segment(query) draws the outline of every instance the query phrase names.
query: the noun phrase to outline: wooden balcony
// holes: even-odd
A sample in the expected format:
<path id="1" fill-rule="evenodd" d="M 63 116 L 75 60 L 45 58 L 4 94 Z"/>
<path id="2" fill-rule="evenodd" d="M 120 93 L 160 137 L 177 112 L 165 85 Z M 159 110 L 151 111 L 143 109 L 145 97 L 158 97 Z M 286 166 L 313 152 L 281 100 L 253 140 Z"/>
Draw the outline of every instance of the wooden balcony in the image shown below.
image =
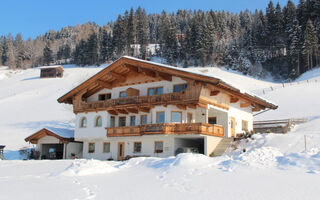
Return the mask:
<path id="1" fill-rule="evenodd" d="M 115 127 L 107 128 L 107 136 L 110 137 L 133 136 L 151 135 L 162 134 L 167 134 L 165 135 L 174 134 L 178 135 L 193 134 L 200 134 L 220 137 L 224 137 L 224 130 L 223 126 L 218 125 L 214 125 L 203 123 L 184 123 L 180 124 L 168 123 L 163 124 L 150 124 L 137 126 Z"/>
<path id="2" fill-rule="evenodd" d="M 74 112 L 76 113 L 80 112 L 84 112 L 104 110 L 111 110 L 116 112 L 120 112 L 126 114 L 130 112 L 138 112 L 138 109 L 149 108 L 156 105 L 180 104 L 189 105 L 187 104 L 193 105 L 199 102 L 199 95 L 195 95 L 194 93 L 169 93 L 167 94 L 156 95 L 148 96 L 135 96 L 115 99 L 111 99 L 103 101 L 87 102 L 82 101 L 78 104 L 74 104 Z M 145 109 L 141 111 L 145 111 Z"/>

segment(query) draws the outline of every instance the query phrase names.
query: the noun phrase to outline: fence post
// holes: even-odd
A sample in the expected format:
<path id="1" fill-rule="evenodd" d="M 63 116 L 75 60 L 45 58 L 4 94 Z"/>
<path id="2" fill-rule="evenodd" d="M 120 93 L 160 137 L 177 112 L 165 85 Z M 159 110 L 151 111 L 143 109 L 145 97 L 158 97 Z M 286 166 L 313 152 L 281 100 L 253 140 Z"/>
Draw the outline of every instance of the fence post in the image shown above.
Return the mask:
<path id="1" fill-rule="evenodd" d="M 283 89 L 285 87 L 284 84 L 285 83 L 282 83 Z"/>
<path id="2" fill-rule="evenodd" d="M 304 135 L 304 139 L 305 147 L 305 151 L 307 151 L 307 146 L 306 135 Z"/>

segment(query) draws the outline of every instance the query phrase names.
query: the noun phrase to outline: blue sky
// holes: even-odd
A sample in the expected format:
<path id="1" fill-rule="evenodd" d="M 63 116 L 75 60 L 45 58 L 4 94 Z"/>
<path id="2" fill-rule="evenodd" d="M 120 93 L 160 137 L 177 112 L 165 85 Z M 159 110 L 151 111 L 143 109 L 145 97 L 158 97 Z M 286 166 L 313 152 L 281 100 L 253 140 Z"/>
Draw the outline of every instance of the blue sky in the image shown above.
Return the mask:
<path id="1" fill-rule="evenodd" d="M 6 35 L 11 32 L 14 35 L 20 32 L 26 40 L 29 36 L 33 38 L 38 35 L 42 34 L 51 29 L 56 30 L 69 25 L 73 26 L 77 24 L 82 24 L 91 21 L 95 22 L 100 25 L 104 24 L 111 20 L 115 20 L 118 14 L 123 14 L 126 9 L 141 7 L 145 8 L 148 13 L 161 13 L 162 9 L 168 12 L 174 12 L 179 9 L 226 10 L 232 12 L 239 12 L 247 8 L 252 11 L 256 9 L 261 9 L 265 10 L 269 0 L 111 0 L 38 0 L 1 0 L 0 25 L 0 35 Z M 282 6 L 286 4 L 287 0 L 278 0 Z M 293 0 L 296 4 L 299 0 Z"/>

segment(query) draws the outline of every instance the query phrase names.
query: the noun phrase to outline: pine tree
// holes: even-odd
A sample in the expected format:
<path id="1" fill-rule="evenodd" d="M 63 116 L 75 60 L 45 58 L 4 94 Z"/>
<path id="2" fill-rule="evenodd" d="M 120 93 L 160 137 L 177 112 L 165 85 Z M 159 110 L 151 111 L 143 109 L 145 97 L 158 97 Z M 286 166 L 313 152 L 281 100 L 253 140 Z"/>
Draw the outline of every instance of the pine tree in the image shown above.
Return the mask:
<path id="1" fill-rule="evenodd" d="M 313 59 L 314 61 L 314 55 L 315 55 L 318 43 L 318 39 L 316 35 L 314 27 L 311 20 L 309 19 L 307 23 L 304 36 L 305 38 L 303 47 L 304 49 L 304 53 L 307 57 L 307 64 L 308 70 L 312 68 L 313 68 L 314 64 Z"/>
<path id="2" fill-rule="evenodd" d="M 98 60 L 98 43 L 97 34 L 94 32 L 93 32 L 88 39 L 86 46 L 86 60 L 85 64 L 90 65 L 95 65 L 99 63 Z"/>
<path id="3" fill-rule="evenodd" d="M 112 42 L 112 38 L 111 33 L 108 33 L 108 31 L 104 29 L 102 32 L 102 35 L 100 45 L 100 63 L 102 63 L 104 62 L 112 59 L 113 49 Z"/>
<path id="4" fill-rule="evenodd" d="M 11 69 L 16 69 L 16 65 L 15 52 L 13 41 L 13 38 L 11 34 L 10 33 L 6 39 L 6 49 L 5 53 L 6 59 L 5 58 L 6 63 L 5 64 Z"/>
<path id="5" fill-rule="evenodd" d="M 136 29 L 137 33 L 137 41 L 140 46 L 140 50 L 139 48 L 140 53 L 139 57 L 143 59 L 146 59 L 147 57 L 147 47 L 149 43 L 148 34 L 149 30 L 148 29 L 148 23 L 146 14 L 145 10 L 140 7 L 139 6 L 135 14 L 135 16 L 137 21 L 137 25 Z"/>
<path id="6" fill-rule="evenodd" d="M 133 48 L 130 46 L 133 44 L 135 44 L 136 26 L 135 18 L 134 15 L 134 11 L 132 7 L 130 10 L 130 12 L 127 18 L 126 27 L 127 32 L 126 33 L 126 54 L 132 56 L 133 56 Z"/>
<path id="7" fill-rule="evenodd" d="M 300 74 L 300 47 L 300 40 L 299 42 L 301 35 L 301 28 L 298 23 L 298 20 L 295 18 L 293 21 L 292 26 L 290 30 L 288 30 L 289 35 L 288 54 L 289 54 L 292 66 L 291 70 L 290 68 L 291 74 L 290 72 L 291 76 L 290 78 L 295 78 L 299 76 Z"/>
<path id="8" fill-rule="evenodd" d="M 48 42 L 47 42 L 43 50 L 43 63 L 47 65 L 51 65 L 50 64 L 53 60 L 53 58 L 52 51 L 50 47 L 50 43 Z"/>
<path id="9" fill-rule="evenodd" d="M 113 33 L 113 40 L 114 52 L 117 58 L 123 55 L 125 48 L 125 37 L 126 33 L 123 19 L 121 15 L 119 15 L 115 23 L 114 22 Z"/>

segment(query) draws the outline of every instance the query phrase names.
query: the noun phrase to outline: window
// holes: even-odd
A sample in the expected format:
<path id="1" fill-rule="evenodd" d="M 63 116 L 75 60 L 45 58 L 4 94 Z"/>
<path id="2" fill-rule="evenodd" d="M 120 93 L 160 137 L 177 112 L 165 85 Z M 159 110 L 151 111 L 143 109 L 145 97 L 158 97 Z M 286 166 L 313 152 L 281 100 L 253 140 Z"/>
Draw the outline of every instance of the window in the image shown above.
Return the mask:
<path id="1" fill-rule="evenodd" d="M 126 125 L 126 117 L 119 117 L 119 127 L 127 126 Z"/>
<path id="2" fill-rule="evenodd" d="M 182 121 L 182 112 L 176 111 L 172 111 L 171 114 L 171 122 L 176 123 L 181 123 Z"/>
<path id="3" fill-rule="evenodd" d="M 248 131 L 248 121 L 244 120 L 242 120 L 242 130 L 244 131 Z"/>
<path id="4" fill-rule="evenodd" d="M 142 148 L 142 143 L 140 142 L 134 142 L 134 153 L 140 153 Z"/>
<path id="5" fill-rule="evenodd" d="M 136 116 L 130 116 L 130 126 L 135 126 L 136 124 Z"/>
<path id="6" fill-rule="evenodd" d="M 111 93 L 108 93 L 104 94 L 99 94 L 98 99 L 99 101 L 103 101 L 109 99 L 111 99 Z"/>
<path id="7" fill-rule="evenodd" d="M 102 125 L 102 117 L 101 116 L 97 116 L 95 122 L 95 126 L 97 127 L 101 127 Z"/>
<path id="8" fill-rule="evenodd" d="M 141 124 L 144 125 L 142 124 L 147 124 L 147 115 L 141 115 L 141 119 L 140 124 Z"/>
<path id="9" fill-rule="evenodd" d="M 86 117 L 82 117 L 80 121 L 80 128 L 86 128 L 87 126 L 87 121 Z"/>
<path id="10" fill-rule="evenodd" d="M 192 123 L 192 119 L 193 117 L 192 113 L 187 113 L 187 123 Z"/>
<path id="11" fill-rule="evenodd" d="M 110 143 L 108 142 L 104 142 L 103 145 L 103 153 L 109 153 L 110 151 Z"/>
<path id="12" fill-rule="evenodd" d="M 217 124 L 217 122 L 216 117 L 208 117 L 208 123 L 211 124 Z"/>
<path id="13" fill-rule="evenodd" d="M 110 118 L 110 127 L 115 127 L 115 118 L 116 117 L 112 116 Z"/>
<path id="14" fill-rule="evenodd" d="M 155 144 L 155 153 L 162 153 L 163 151 L 163 141 L 156 141 Z"/>
<path id="15" fill-rule="evenodd" d="M 187 84 L 181 84 L 177 85 L 174 85 L 173 90 L 173 92 L 181 92 L 186 90 L 187 88 Z"/>
<path id="16" fill-rule="evenodd" d="M 120 99 L 121 98 L 125 98 L 126 96 L 126 91 L 121 91 L 119 94 Z"/>
<path id="17" fill-rule="evenodd" d="M 88 148 L 88 153 L 94 153 L 95 151 L 95 143 L 89 143 Z"/>
<path id="18" fill-rule="evenodd" d="M 158 95 L 163 94 L 163 87 L 158 87 L 156 88 L 148 88 L 148 96 L 154 95 Z"/>
<path id="19" fill-rule="evenodd" d="M 157 112 L 156 115 L 156 123 L 165 123 L 165 112 Z"/>

